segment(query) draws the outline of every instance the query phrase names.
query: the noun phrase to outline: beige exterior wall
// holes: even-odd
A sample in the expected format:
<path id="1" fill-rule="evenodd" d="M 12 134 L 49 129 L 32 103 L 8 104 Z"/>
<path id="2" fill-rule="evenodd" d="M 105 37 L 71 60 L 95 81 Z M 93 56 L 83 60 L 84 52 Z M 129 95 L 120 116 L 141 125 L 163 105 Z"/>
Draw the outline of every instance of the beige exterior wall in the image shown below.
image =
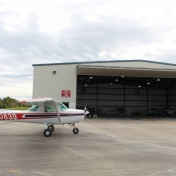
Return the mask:
<path id="1" fill-rule="evenodd" d="M 50 65 L 46 66 L 34 66 L 33 88 L 33 98 L 42 97 L 48 97 L 53 98 L 59 101 L 64 102 L 69 102 L 69 108 L 75 108 L 76 104 L 76 88 L 77 80 L 76 65 Z M 71 97 L 67 97 L 67 98 L 61 96 L 61 91 L 63 90 L 70 90 L 71 92 Z M 56 74 L 53 74 L 53 71 L 56 71 Z"/>

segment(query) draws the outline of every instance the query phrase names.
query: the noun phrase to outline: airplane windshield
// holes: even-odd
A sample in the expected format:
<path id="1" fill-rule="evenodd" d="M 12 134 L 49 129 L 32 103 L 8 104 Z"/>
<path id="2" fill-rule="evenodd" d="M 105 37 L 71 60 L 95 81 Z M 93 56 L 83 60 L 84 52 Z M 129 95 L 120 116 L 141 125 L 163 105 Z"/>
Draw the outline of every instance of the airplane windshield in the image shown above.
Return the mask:
<path id="1" fill-rule="evenodd" d="M 34 112 L 38 110 L 39 106 L 35 105 L 34 105 L 27 110 L 28 111 L 30 111 Z"/>
<path id="2" fill-rule="evenodd" d="M 63 111 L 64 111 L 68 109 L 64 104 L 60 103 L 59 102 L 59 106 L 62 112 Z"/>

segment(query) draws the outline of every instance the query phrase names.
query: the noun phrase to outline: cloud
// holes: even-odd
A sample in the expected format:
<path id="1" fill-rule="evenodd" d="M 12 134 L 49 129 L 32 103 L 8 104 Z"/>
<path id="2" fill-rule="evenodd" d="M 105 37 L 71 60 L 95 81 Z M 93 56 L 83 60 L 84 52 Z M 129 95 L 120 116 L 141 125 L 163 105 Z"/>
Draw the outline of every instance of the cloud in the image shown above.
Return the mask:
<path id="1" fill-rule="evenodd" d="M 75 1 L 53 1 L 48 3 L 45 1 L 23 1 L 17 0 L 13 2 L 7 0 L 0 2 L 0 41 L 0 60 L 1 68 L 0 79 L 1 81 L 0 86 L 1 96 L 10 94 L 16 96 L 32 96 L 32 81 L 33 69 L 32 64 L 47 63 L 72 62 L 103 60 L 120 60 L 141 59 L 165 62 L 176 63 L 175 58 L 176 36 L 175 32 L 176 28 L 175 18 L 176 14 L 174 7 L 172 5 L 173 1 L 167 1 L 166 6 L 164 1 L 152 1 L 142 2 L 137 0 L 131 1 L 118 1 L 112 0 L 103 2 L 99 0 L 91 1 L 83 1 L 79 0 Z"/>

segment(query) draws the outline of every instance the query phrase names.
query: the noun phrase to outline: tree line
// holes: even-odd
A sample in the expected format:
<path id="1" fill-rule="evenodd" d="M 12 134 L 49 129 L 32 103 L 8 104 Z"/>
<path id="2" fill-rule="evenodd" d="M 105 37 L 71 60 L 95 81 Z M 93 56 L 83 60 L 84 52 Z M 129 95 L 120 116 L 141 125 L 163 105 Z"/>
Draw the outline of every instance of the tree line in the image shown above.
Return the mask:
<path id="1" fill-rule="evenodd" d="M 18 101 L 18 100 L 11 98 L 9 96 L 1 99 L 0 97 L 0 109 L 7 108 L 21 107 L 25 107 L 26 106 Z"/>

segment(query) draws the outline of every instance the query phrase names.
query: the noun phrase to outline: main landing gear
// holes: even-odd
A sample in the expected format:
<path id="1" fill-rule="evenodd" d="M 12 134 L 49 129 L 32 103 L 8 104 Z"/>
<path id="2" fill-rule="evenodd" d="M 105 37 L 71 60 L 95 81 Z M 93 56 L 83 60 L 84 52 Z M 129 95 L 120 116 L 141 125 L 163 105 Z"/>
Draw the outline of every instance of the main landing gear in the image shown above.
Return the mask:
<path id="1" fill-rule="evenodd" d="M 45 124 L 46 129 L 43 131 L 44 136 L 46 137 L 50 137 L 52 134 L 52 132 L 54 132 L 55 127 L 52 125 Z M 79 129 L 75 127 L 75 124 L 72 124 L 71 127 L 73 127 L 73 132 L 74 134 L 78 134 L 79 133 Z"/>
<path id="2" fill-rule="evenodd" d="M 43 133 L 45 137 L 49 137 L 53 134 L 52 133 L 54 130 L 55 129 L 53 125 L 47 125 L 47 127 L 44 131 Z"/>

